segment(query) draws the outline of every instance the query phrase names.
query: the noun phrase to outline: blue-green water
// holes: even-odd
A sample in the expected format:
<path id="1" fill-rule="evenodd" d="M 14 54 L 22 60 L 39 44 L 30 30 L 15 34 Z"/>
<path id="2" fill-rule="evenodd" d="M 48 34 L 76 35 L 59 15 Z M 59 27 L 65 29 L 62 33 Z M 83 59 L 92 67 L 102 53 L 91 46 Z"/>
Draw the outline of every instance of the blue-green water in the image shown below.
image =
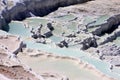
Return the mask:
<path id="1" fill-rule="evenodd" d="M 72 22 L 67 25 L 68 29 L 71 29 L 73 31 L 77 31 L 77 23 L 73 22 Z"/>
<path id="2" fill-rule="evenodd" d="M 23 23 L 17 22 L 12 22 L 8 25 L 10 26 L 9 33 L 21 36 L 22 38 L 25 37 L 29 37 L 30 36 L 30 32 L 29 29 L 24 27 Z"/>
<path id="3" fill-rule="evenodd" d="M 55 17 L 55 19 L 56 19 L 63 22 L 64 21 L 69 21 L 75 19 L 73 18 L 77 18 L 73 15 L 71 14 L 67 15 L 64 15 Z"/>
<path id="4" fill-rule="evenodd" d="M 95 27 L 99 25 L 104 24 L 107 21 L 107 19 L 109 19 L 110 16 L 109 15 L 103 15 L 99 17 L 97 19 L 94 19 L 92 17 L 86 17 L 84 21 L 85 24 L 91 23 L 89 26 L 95 26 Z M 91 23 L 92 21 L 93 23 Z M 95 22 L 94 22 L 95 21 Z"/>
<path id="5" fill-rule="evenodd" d="M 51 36 L 50 38 L 53 42 L 57 43 L 63 40 L 62 37 L 55 36 Z"/>
<path id="6" fill-rule="evenodd" d="M 23 39 L 25 43 L 26 43 L 28 48 L 38 49 L 41 50 L 45 51 L 59 55 L 66 56 L 70 56 L 80 58 L 80 59 L 93 65 L 99 70 L 105 74 L 110 76 L 114 78 L 117 78 L 118 80 L 120 79 L 120 75 L 116 73 L 112 72 L 109 70 L 110 66 L 111 65 L 107 63 L 94 58 L 89 55 L 89 54 L 79 50 L 70 48 L 57 48 L 48 44 L 47 45 L 38 43 L 35 43 L 34 40 L 30 39 L 30 30 L 29 28 L 25 28 L 22 22 L 17 22 L 13 21 L 15 22 L 11 22 L 9 25 L 10 28 L 9 33 L 17 35 L 20 35 Z M 55 38 L 56 37 L 51 37 L 52 39 L 56 41 Z M 59 37 L 58 41 L 60 39 Z M 38 22 L 40 22 L 39 20 Z M 34 19 L 33 20 L 34 22 Z"/>
<path id="7" fill-rule="evenodd" d="M 44 27 L 45 25 L 46 27 L 46 23 L 49 21 L 46 19 L 34 18 L 35 17 L 31 18 L 27 18 L 26 20 L 23 21 L 26 22 L 29 26 L 34 27 L 35 27 L 42 23 Z"/>
<path id="8" fill-rule="evenodd" d="M 117 39 L 113 41 L 116 45 L 120 46 L 120 37 L 117 38 Z"/>
<path id="9" fill-rule="evenodd" d="M 99 25 L 106 23 L 107 19 L 111 18 L 110 17 L 109 15 L 103 15 L 94 19 L 91 17 L 85 17 L 84 24 L 87 25 L 89 26 L 88 31 L 91 32 L 95 30 Z M 89 24 L 90 25 L 88 25 L 88 24 Z M 91 26 L 91 27 L 90 28 L 90 26 Z"/>

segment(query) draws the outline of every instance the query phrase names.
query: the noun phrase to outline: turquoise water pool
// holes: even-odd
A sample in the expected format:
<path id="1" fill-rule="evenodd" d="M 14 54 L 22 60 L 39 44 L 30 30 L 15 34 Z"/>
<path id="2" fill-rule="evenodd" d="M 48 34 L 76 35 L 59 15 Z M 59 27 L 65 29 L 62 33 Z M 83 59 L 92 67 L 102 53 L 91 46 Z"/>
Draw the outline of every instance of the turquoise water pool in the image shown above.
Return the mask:
<path id="1" fill-rule="evenodd" d="M 111 65 L 107 63 L 99 60 L 92 57 L 87 53 L 84 52 L 77 49 L 67 48 L 57 48 L 48 44 L 44 45 L 46 44 L 36 43 L 35 42 L 35 41 L 31 39 L 30 34 L 30 30 L 29 28 L 25 28 L 22 22 L 18 22 L 14 21 L 9 24 L 10 30 L 8 32 L 12 34 L 18 35 L 23 38 L 24 42 L 26 43 L 28 48 L 38 49 L 41 50 L 45 51 L 59 55 L 66 56 L 70 56 L 80 58 L 80 59 L 93 65 L 99 70 L 105 74 L 110 76 L 114 78 L 120 79 L 120 75 L 114 72 L 112 72 L 109 70 L 110 66 Z M 62 38 L 56 37 L 59 39 L 55 40 L 56 39 L 55 37 L 51 37 L 52 40 L 54 41 L 54 40 L 56 41 L 60 39 Z M 37 18 L 38 22 L 40 22 L 42 23 L 41 19 L 40 21 Z M 34 20 L 33 18 L 32 18 L 34 22 L 35 17 Z"/>
<path id="2" fill-rule="evenodd" d="M 113 41 L 116 45 L 120 46 L 120 37 L 117 38 L 117 39 Z"/>
<path id="3" fill-rule="evenodd" d="M 14 22 L 14 21 L 10 23 L 9 26 L 10 28 L 8 32 L 12 34 L 21 36 L 22 38 L 26 37 L 30 37 L 30 30 L 29 29 L 24 27 L 23 23 L 19 22 Z"/>

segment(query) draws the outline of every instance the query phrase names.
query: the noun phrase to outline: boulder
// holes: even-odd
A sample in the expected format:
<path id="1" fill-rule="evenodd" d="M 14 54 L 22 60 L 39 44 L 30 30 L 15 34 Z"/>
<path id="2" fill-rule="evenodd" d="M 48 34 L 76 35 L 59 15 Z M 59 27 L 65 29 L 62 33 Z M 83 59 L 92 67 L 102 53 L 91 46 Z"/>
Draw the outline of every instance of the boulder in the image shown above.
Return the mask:
<path id="1" fill-rule="evenodd" d="M 82 50 L 85 50 L 91 47 L 97 47 L 97 43 L 95 37 L 91 37 L 84 39 L 81 44 L 82 44 L 83 48 L 82 46 Z"/>
<path id="2" fill-rule="evenodd" d="M 46 38 L 51 37 L 53 35 L 51 31 L 49 31 L 45 33 L 42 35 Z"/>
<path id="3" fill-rule="evenodd" d="M 61 48 L 66 47 L 67 48 L 68 47 L 68 43 L 64 40 L 62 42 L 61 40 L 58 44 L 57 42 L 57 46 L 59 46 Z"/>
<path id="4" fill-rule="evenodd" d="M 120 23 L 120 14 L 112 16 L 109 18 L 104 22 L 98 25 L 95 26 L 99 26 L 92 32 L 94 35 L 99 35 L 97 36 L 101 35 L 105 33 L 111 33 L 113 31 L 117 28 L 118 28 L 118 27 Z"/>
<path id="5" fill-rule="evenodd" d="M 51 23 L 47 23 L 47 29 L 48 27 L 51 32 L 52 30 L 53 32 L 54 28 Z"/>

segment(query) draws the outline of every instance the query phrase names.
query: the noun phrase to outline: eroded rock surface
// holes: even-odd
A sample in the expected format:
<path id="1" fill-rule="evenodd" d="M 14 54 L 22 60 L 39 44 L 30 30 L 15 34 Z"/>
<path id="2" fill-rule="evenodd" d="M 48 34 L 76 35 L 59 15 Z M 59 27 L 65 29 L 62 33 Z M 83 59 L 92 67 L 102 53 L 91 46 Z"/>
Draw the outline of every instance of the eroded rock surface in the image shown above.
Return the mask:
<path id="1" fill-rule="evenodd" d="M 23 43 L 23 41 L 19 38 L 21 37 L 10 35 L 0 35 L 0 43 L 1 47 L 2 47 L 7 51 L 10 53 L 16 54 L 20 51 L 22 51 Z M 14 45 L 13 46 L 13 44 L 14 44 Z"/>
<path id="2" fill-rule="evenodd" d="M 22 20 L 26 18 L 27 17 L 34 16 L 32 15 L 38 16 L 42 16 L 46 15 L 51 12 L 55 10 L 59 7 L 66 6 L 73 4 L 84 3 L 82 2 L 91 1 L 89 0 L 54 0 L 56 1 L 52 0 L 16 0 L 18 1 L 10 0 L 1 0 L 0 3 L 1 8 L 0 9 L 0 28 L 3 28 L 4 25 L 8 25 L 6 24 L 8 23 L 12 20 Z"/>
<path id="3" fill-rule="evenodd" d="M 15 36 L 11 35 L 0 35 L 0 77 L 1 75 L 0 79 L 3 80 L 29 80 L 27 79 L 32 80 L 45 80 L 40 77 L 38 77 L 35 73 L 34 74 L 32 70 L 29 69 L 31 68 L 27 68 L 27 66 L 22 64 L 19 60 L 16 55 L 16 53 L 20 52 L 21 48 L 22 50 L 22 44 L 21 46 L 22 41 Z"/>
<path id="4" fill-rule="evenodd" d="M 35 77 L 35 75 L 31 73 L 30 72 L 30 71 L 25 70 L 24 67 L 23 67 L 19 65 L 10 66 L 0 65 L 0 74 L 2 74 L 11 79 L 18 80 L 29 80 L 27 79 L 32 80 L 41 80 L 39 78 Z"/>
<path id="5" fill-rule="evenodd" d="M 83 2 L 90 1 L 90 2 L 79 5 L 80 4 L 73 6 L 62 8 L 60 8 L 56 11 L 45 17 L 49 18 L 52 23 L 53 21 L 53 27 L 47 27 L 47 29 L 41 36 L 40 32 L 38 33 L 34 32 L 32 33 L 36 33 L 32 35 L 33 38 L 37 38 L 39 39 L 35 42 L 45 43 L 45 41 L 44 37 L 49 38 L 54 35 L 57 35 L 57 37 L 62 37 L 63 39 L 57 43 L 55 44 L 61 47 L 69 47 L 74 46 L 78 49 L 84 50 L 88 50 L 89 52 L 89 48 L 93 48 L 92 49 L 91 51 L 96 53 L 96 54 L 101 60 L 105 60 L 109 62 L 113 65 L 118 66 L 120 65 L 117 61 L 120 61 L 119 55 L 120 53 L 120 47 L 113 43 L 108 43 L 113 41 L 120 36 L 120 31 L 119 27 L 120 23 L 120 1 L 118 0 L 96 0 L 92 1 L 88 0 L 41 0 L 28 0 L 30 1 L 22 0 L 15 0 L 17 1 L 11 0 L 12 1 L 6 0 L 1 0 L 0 3 L 0 29 L 4 29 L 7 24 L 12 20 L 22 20 L 26 18 L 26 17 L 37 16 L 43 16 L 55 10 L 59 7 L 65 6 L 77 3 L 81 3 Z M 23 43 L 20 39 L 19 41 L 19 37 L 17 38 L 13 36 L 7 36 L 9 35 L 3 36 L 4 35 L 0 36 L 0 42 L 1 48 L 3 51 L 4 49 L 6 54 L 1 53 L 1 68 L 0 70 L 3 70 L 3 74 L 8 75 L 7 77 L 20 79 L 21 77 L 16 76 L 14 75 L 10 76 L 6 73 L 5 72 L 7 71 L 11 73 L 14 73 L 8 70 L 13 70 L 14 67 L 18 72 L 18 68 L 27 75 L 33 76 L 32 75 L 31 74 L 27 74 L 26 71 L 22 71 L 24 67 L 20 66 L 9 66 L 3 65 L 7 63 L 3 60 L 6 59 L 6 56 L 11 59 L 13 58 L 11 57 L 16 57 L 14 54 L 17 54 L 21 49 Z M 71 31 L 70 23 L 74 24 L 74 23 L 78 25 L 73 25 L 71 26 L 75 26 L 76 30 Z M 63 30 L 60 28 L 56 31 L 59 25 Z M 51 74 L 46 76 L 48 77 L 52 75 Z M 12 55 L 8 53 L 10 53 L 15 53 Z M 14 46 L 11 44 L 16 43 Z M 34 77 L 30 78 L 34 80 Z M 13 59 L 17 60 L 16 58 Z M 18 62 L 19 64 L 19 59 Z"/>

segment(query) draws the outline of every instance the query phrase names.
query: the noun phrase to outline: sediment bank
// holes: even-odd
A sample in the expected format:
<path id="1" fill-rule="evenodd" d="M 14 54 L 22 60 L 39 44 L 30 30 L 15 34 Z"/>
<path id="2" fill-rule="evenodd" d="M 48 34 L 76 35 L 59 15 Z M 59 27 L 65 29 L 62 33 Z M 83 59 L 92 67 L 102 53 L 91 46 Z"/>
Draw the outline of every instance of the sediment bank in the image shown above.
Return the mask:
<path id="1" fill-rule="evenodd" d="M 28 49 L 27 48 L 25 49 L 24 50 L 21 54 L 18 55 L 19 58 L 24 60 L 24 58 L 28 58 L 25 60 L 30 59 L 32 60 L 33 59 L 41 58 L 42 60 L 47 59 L 54 60 L 52 61 L 58 60 L 62 60 L 60 61 L 64 60 L 72 62 L 78 65 L 80 69 L 81 68 L 85 69 L 92 72 L 97 76 L 102 78 L 100 79 L 107 80 L 114 80 L 116 79 L 112 78 L 111 77 L 104 74 L 98 70 L 92 65 L 86 62 L 85 62 L 78 58 L 74 57 L 66 56 L 62 56 L 50 53 L 38 50 Z"/>

